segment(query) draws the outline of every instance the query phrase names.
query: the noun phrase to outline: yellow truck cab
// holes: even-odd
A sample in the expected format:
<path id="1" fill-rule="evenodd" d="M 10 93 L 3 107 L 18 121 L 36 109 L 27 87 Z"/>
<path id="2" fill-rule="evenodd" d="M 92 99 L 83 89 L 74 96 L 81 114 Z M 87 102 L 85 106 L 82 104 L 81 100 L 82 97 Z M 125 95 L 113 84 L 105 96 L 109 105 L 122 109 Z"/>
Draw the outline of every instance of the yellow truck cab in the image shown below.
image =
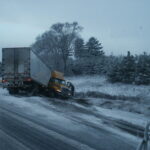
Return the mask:
<path id="1" fill-rule="evenodd" d="M 64 78 L 64 77 L 63 73 L 57 71 L 53 71 L 51 74 L 51 76 L 48 87 L 49 87 L 50 92 L 52 96 L 59 97 L 57 96 L 64 98 L 68 98 L 72 96 L 73 96 L 73 92 L 71 87 L 69 85 Z"/>

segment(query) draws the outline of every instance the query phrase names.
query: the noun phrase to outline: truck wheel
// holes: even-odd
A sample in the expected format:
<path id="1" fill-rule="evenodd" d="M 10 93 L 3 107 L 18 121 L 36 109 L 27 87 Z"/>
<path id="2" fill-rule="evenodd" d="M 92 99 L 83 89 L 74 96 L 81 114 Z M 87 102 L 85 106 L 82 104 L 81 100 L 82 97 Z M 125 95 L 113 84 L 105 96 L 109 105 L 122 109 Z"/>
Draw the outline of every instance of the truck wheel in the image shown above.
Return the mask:
<path id="1" fill-rule="evenodd" d="M 8 89 L 9 94 L 13 94 L 13 90 L 12 89 Z"/>
<path id="2" fill-rule="evenodd" d="M 49 91 L 49 95 L 48 93 L 49 97 L 56 98 L 57 96 L 56 92 L 53 90 Z"/>
<path id="3" fill-rule="evenodd" d="M 16 88 L 10 88 L 8 89 L 9 93 L 10 94 L 18 94 L 19 90 Z"/>

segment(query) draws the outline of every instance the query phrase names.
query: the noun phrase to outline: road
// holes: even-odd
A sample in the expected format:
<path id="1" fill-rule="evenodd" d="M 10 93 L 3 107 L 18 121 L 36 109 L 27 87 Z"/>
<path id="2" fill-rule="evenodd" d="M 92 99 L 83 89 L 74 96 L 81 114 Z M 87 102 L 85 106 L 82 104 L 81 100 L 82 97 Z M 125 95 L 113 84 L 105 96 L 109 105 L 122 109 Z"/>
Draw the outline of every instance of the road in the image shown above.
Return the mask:
<path id="1" fill-rule="evenodd" d="M 49 99 L 47 102 L 46 98 L 42 101 L 43 98 L 33 97 L 28 98 L 12 97 L 12 96 L 5 94 L 0 97 L 0 150 L 135 150 L 136 145 L 133 141 L 120 135 L 110 131 L 105 128 L 102 124 L 96 125 L 93 120 L 85 121 L 85 116 L 86 112 L 81 107 L 77 107 L 71 103 L 65 102 L 60 101 L 62 100 L 55 100 Z"/>

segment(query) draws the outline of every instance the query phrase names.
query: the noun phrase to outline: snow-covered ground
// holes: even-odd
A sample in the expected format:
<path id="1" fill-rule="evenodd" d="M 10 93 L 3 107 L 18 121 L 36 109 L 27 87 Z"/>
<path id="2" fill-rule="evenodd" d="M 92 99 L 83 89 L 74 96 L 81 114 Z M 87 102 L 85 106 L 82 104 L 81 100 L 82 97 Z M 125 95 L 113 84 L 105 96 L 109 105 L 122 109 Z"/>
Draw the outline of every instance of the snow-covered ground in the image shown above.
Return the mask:
<path id="1" fill-rule="evenodd" d="M 144 129 L 146 125 L 150 120 L 150 86 L 139 85 L 135 85 L 118 83 L 112 83 L 108 82 L 106 78 L 103 76 L 81 76 L 77 77 L 69 77 L 68 80 L 70 80 L 75 86 L 76 91 L 77 95 L 78 96 L 85 98 L 88 103 L 92 105 L 93 109 L 97 113 L 101 115 L 117 121 L 121 121 L 128 124 L 128 123 L 133 125 L 133 128 L 137 126 L 138 129 L 138 127 L 142 127 Z M 137 131 L 137 135 L 139 134 Z"/>
<path id="2" fill-rule="evenodd" d="M 75 86 L 76 90 L 76 92 L 87 92 L 91 91 L 100 92 L 112 95 L 118 95 L 127 96 L 138 97 L 146 99 L 149 99 L 150 97 L 150 86 L 148 86 L 140 85 L 140 86 L 128 84 L 117 83 L 113 83 L 113 84 L 107 81 L 107 79 L 103 76 L 99 76 L 95 75 L 97 76 L 80 76 L 68 77 L 67 79 L 71 81 Z"/>
<path id="3" fill-rule="evenodd" d="M 100 109 L 102 114 L 113 116 L 118 118 L 127 120 L 131 120 L 131 122 L 134 122 L 145 125 L 145 124 L 148 120 L 150 117 L 150 86 L 139 85 L 141 86 L 136 85 L 117 83 L 111 83 L 107 81 L 105 77 L 101 76 L 78 76 L 74 77 L 69 77 L 68 80 L 70 80 L 75 86 L 76 92 L 79 93 L 83 93 L 84 97 L 88 97 L 87 99 L 88 103 L 89 103 L 98 109 Z"/>
<path id="4" fill-rule="evenodd" d="M 46 97 L 35 97 L 15 96 L 9 95 L 8 91 L 0 88 L 0 106 L 9 109 L 13 112 L 17 112 L 22 114 L 22 116 L 29 116 L 32 118 L 36 118 L 41 121 L 45 125 L 50 123 L 62 125 L 63 127 L 65 126 L 68 131 L 73 129 L 73 131 L 79 130 L 75 123 L 73 128 L 68 127 L 70 126 L 72 127 L 71 121 L 80 122 L 84 125 L 84 124 L 88 124 L 89 125 L 94 126 L 97 128 L 102 128 L 113 133 L 117 135 L 123 136 L 125 138 L 129 139 L 134 143 L 136 143 L 140 141 L 139 137 L 136 137 L 125 132 L 119 129 L 112 125 L 108 125 L 103 122 L 103 118 L 94 115 L 96 114 L 99 115 L 97 114 L 103 115 L 109 118 L 110 112 L 107 113 L 107 109 L 104 111 L 105 110 L 96 106 L 92 106 L 88 107 L 76 102 L 77 101 L 71 100 L 73 101 L 64 101 L 57 99 L 50 99 Z M 141 126 L 144 126 L 146 122 L 142 122 Z M 115 118 L 121 120 L 119 119 L 121 118 L 117 117 Z M 115 113 L 114 116 L 116 116 Z"/>
<path id="5" fill-rule="evenodd" d="M 111 121 L 111 119 L 113 119 L 115 124 L 115 121 L 124 121 L 129 123 L 130 124 L 136 125 L 140 126 L 144 128 L 148 120 L 148 117 L 146 117 L 142 114 L 137 114 L 120 110 L 111 109 L 103 108 L 97 104 L 96 100 L 100 100 L 101 99 L 86 99 L 88 105 L 83 105 L 85 104 L 74 100 L 63 101 L 63 100 L 56 99 L 52 99 L 45 97 L 35 97 L 15 96 L 9 95 L 8 91 L 0 88 L 0 106 L 8 108 L 17 112 L 23 112 L 24 115 L 30 116 L 33 118 L 38 118 L 42 122 L 45 124 L 55 122 L 55 124 L 59 124 L 63 126 L 64 126 L 65 123 L 66 129 L 68 132 L 73 128 L 68 128 L 69 124 L 71 124 L 70 120 L 72 120 L 93 126 L 97 128 L 102 128 L 120 136 L 122 136 L 125 138 L 129 139 L 134 143 L 138 143 L 142 140 L 138 136 L 134 136 L 128 133 L 123 131 L 114 124 Z M 79 130 L 77 126 L 75 124 L 73 130 Z M 110 117 L 110 121 L 111 122 L 105 122 L 105 118 L 109 120 Z M 90 104 L 89 101 L 90 101 L 93 100 L 95 103 Z M 52 120 L 54 119 L 55 121 Z"/>

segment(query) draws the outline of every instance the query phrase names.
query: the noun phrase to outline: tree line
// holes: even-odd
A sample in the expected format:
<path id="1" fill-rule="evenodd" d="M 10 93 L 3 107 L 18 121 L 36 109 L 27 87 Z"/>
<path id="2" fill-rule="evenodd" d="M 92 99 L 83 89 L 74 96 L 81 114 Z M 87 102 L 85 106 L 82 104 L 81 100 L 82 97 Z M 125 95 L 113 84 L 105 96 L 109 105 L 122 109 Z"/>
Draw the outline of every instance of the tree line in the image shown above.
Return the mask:
<path id="1" fill-rule="evenodd" d="M 108 79 L 112 82 L 119 82 L 135 84 L 142 84 L 149 85 L 150 83 L 150 55 L 144 52 L 144 53 L 140 55 L 137 55 L 133 56 L 128 50 L 127 56 L 115 58 L 116 59 L 112 65 L 110 70 L 108 71 L 107 72 Z"/>
<path id="2" fill-rule="evenodd" d="M 63 72 L 67 75 L 95 75 L 93 74 L 102 75 L 106 75 L 109 81 L 114 82 L 119 82 L 137 84 L 150 84 L 150 56 L 146 53 L 140 54 L 142 55 L 137 55 L 133 56 L 129 51 L 126 56 L 114 56 L 112 55 L 108 56 L 104 53 L 104 49 L 101 42 L 94 37 L 90 37 L 86 42 L 81 36 L 81 31 L 84 29 L 76 22 L 70 23 L 66 23 L 57 23 L 51 26 L 49 30 L 42 34 L 43 35 L 38 36 L 35 42 L 32 46 L 32 50 L 36 52 L 39 57 L 53 70 L 57 70 Z"/>

